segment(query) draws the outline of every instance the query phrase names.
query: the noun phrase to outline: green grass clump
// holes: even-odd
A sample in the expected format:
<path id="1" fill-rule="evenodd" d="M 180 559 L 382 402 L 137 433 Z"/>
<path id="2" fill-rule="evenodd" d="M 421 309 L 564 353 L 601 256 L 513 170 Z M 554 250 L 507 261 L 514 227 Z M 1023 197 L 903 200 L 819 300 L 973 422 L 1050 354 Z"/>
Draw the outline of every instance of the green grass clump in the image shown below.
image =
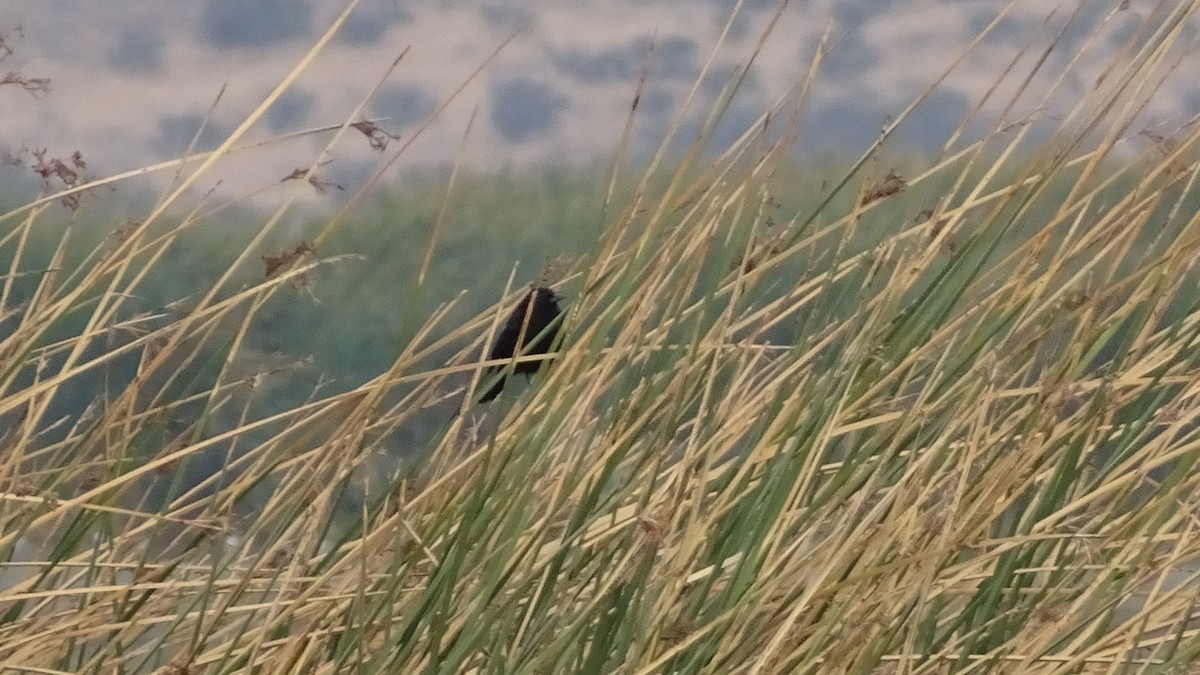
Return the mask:
<path id="1" fill-rule="evenodd" d="M 802 81 L 731 147 L 654 160 L 638 175 L 617 160 L 599 192 L 565 188 L 581 201 L 543 205 L 544 213 L 574 213 L 591 236 L 542 278 L 571 296 L 556 360 L 529 386 L 477 407 L 486 345 L 523 289 L 505 261 L 482 271 L 460 222 L 482 223 L 487 186 L 511 195 L 512 185 L 458 172 L 424 204 L 369 207 L 360 199 L 297 237 L 278 234 L 289 205 L 272 213 L 195 289 L 150 282 L 177 266 L 204 211 L 179 211 L 187 189 L 263 110 L 219 148 L 192 161 L 190 173 L 134 225 L 78 255 L 67 228 L 44 260 L 27 249 L 56 194 L 0 216 L 6 274 L 0 294 L 0 560 L 0 665 L 29 672 L 292 673 L 701 673 L 1183 672 L 1197 658 L 1196 595 L 1200 302 L 1197 298 L 1197 125 L 1185 125 L 1163 143 L 1138 153 L 1132 122 L 1181 48 L 1176 37 L 1192 6 L 1149 15 L 1105 80 L 1045 139 L 1004 120 L 978 140 L 952 140 L 933 159 L 893 169 L 882 152 L 901 115 L 869 150 L 822 191 L 791 155 L 812 78 Z M 365 222 L 402 222 L 404 209 L 422 215 L 412 242 L 391 238 L 382 258 L 405 260 L 407 298 L 367 293 L 360 307 L 395 305 L 410 322 L 388 340 L 355 345 L 389 357 L 358 381 L 334 390 L 313 383 L 266 407 L 255 403 L 274 376 L 254 338 L 297 319 L 286 308 L 310 290 L 330 304 L 350 297 L 372 231 L 349 225 L 356 208 Z M 504 282 L 472 311 L 432 286 L 467 284 L 481 274 Z M 1054 96 L 1066 75 L 1041 90 L 1019 87 L 1015 104 Z M 562 242 L 537 232 L 497 258 Z M 92 382 L 73 407 L 61 399 L 82 381 Z"/>

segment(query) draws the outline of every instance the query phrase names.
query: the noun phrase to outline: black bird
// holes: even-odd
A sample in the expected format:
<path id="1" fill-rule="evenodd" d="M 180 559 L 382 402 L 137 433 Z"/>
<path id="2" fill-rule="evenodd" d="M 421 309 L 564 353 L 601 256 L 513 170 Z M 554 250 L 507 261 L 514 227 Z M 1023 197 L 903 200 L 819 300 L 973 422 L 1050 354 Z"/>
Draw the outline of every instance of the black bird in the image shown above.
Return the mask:
<path id="1" fill-rule="evenodd" d="M 551 350 L 559 329 L 562 312 L 558 305 L 560 298 L 551 288 L 536 286 L 521 300 L 509 316 L 496 338 L 489 355 L 490 360 L 510 359 L 515 355 L 528 356 L 546 354 Z M 497 397 L 505 385 L 506 376 L 501 374 L 478 400 L 486 403 Z M 513 372 L 528 375 L 537 372 L 545 360 L 518 361 L 513 366 Z M 484 375 L 486 381 L 507 369 L 507 365 L 490 366 Z"/>

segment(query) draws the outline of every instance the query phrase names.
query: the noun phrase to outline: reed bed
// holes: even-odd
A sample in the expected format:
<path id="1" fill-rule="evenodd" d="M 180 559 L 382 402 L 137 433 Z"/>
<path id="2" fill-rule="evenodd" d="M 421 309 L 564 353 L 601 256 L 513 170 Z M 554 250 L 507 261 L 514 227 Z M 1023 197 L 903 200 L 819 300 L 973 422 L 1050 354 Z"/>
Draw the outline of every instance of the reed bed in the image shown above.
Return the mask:
<path id="1" fill-rule="evenodd" d="M 130 314 L 128 303 L 171 245 L 198 221 L 198 210 L 163 225 L 214 161 L 238 149 L 241 137 L 338 29 L 336 23 L 273 94 L 215 151 L 193 155 L 155 208 L 66 269 L 67 233 L 46 270 L 31 270 L 23 253 L 49 208 L 95 182 L 67 188 L 0 216 L 0 245 L 12 258 L 0 296 L 0 560 L 0 673 L 1132 673 L 1191 672 L 1200 647 L 1197 623 L 1200 297 L 1194 265 L 1200 246 L 1196 120 L 1152 138 L 1139 132 L 1140 115 L 1185 55 L 1184 26 L 1196 19 L 1193 1 L 1148 10 L 1097 86 L 1048 132 L 1036 119 L 1037 104 L 1062 94 L 1078 61 L 1043 87 L 1015 70 L 996 77 L 1027 84 L 978 108 L 928 162 L 891 167 L 886 143 L 940 78 L 849 168 L 822 188 L 799 177 L 794 149 L 823 51 L 805 75 L 729 148 L 705 147 L 740 79 L 737 74 L 682 158 L 663 152 L 634 172 L 620 143 L 595 245 L 542 278 L 569 298 L 553 361 L 526 387 L 514 386 L 486 407 L 473 402 L 488 385 L 484 354 L 527 281 L 513 277 L 501 302 L 461 324 L 446 321 L 456 299 L 432 313 L 370 382 L 259 417 L 245 399 L 257 376 L 238 377 L 233 366 L 265 303 L 340 258 L 322 257 L 322 244 L 359 201 L 355 198 L 314 237 L 274 258 L 255 284 L 232 284 L 233 271 L 263 264 L 257 254 L 290 205 L 268 216 L 250 245 L 227 260 L 230 272 L 168 313 Z M 137 371 L 72 417 L 47 415 L 61 388 L 124 359 Z M 448 413 L 437 433 L 383 470 L 403 429 L 432 408 Z M 221 470 L 199 478 L 173 470 L 191 457 L 220 452 Z M 406 145 L 395 143 L 368 189 L 376 188 Z M 436 235 L 428 239 L 423 274 L 443 260 Z M 164 434 L 162 419 L 196 410 L 184 427 Z M 355 109 L 331 137 L 332 149 L 361 116 Z M 1027 121 L 992 115 L 996 110 L 1035 110 Z M 784 206 L 796 192 L 816 195 L 800 210 Z M 452 184 L 443 228 L 454 228 Z"/>

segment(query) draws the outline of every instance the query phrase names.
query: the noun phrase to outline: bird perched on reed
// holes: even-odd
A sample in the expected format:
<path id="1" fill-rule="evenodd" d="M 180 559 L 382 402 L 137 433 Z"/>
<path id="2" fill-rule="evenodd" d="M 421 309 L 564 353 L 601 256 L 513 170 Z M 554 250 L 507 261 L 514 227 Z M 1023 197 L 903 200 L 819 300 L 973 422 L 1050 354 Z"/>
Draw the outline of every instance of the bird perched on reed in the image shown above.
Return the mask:
<path id="1" fill-rule="evenodd" d="M 507 318 L 504 325 L 496 337 L 489 354 L 490 360 L 511 359 L 514 355 L 523 356 L 544 355 L 550 352 L 559 330 L 562 312 L 558 304 L 560 297 L 552 289 L 535 285 Z M 513 372 L 528 375 L 537 372 L 547 359 L 519 361 L 513 365 Z M 501 374 L 479 398 L 479 402 L 487 402 L 497 397 L 504 387 L 507 375 Z M 489 381 L 499 373 L 505 373 L 508 365 L 496 365 L 488 368 L 485 374 L 485 381 Z"/>

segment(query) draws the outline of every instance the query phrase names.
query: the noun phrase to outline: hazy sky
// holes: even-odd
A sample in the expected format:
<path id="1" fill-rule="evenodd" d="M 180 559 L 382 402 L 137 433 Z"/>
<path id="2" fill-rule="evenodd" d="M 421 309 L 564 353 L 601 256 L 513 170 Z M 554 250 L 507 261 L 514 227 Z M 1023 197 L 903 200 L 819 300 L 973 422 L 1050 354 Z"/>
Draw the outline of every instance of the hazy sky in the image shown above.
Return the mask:
<path id="1" fill-rule="evenodd" d="M 778 6 L 774 0 L 748 0 L 720 46 L 718 41 L 734 3 L 729 0 L 600 0 L 584 3 L 546 1 L 364 0 L 339 34 L 249 134 L 255 139 L 344 120 L 405 48 L 409 52 L 367 107 L 366 115 L 390 117 L 383 127 L 405 139 L 514 31 L 515 36 L 399 160 L 398 167 L 444 164 L 458 155 L 469 120 L 476 116 L 463 156 L 477 168 L 589 162 L 610 156 L 620 136 L 651 41 L 656 46 L 635 129 L 636 148 L 646 151 L 661 139 L 712 54 L 711 73 L 697 89 L 693 126 L 733 69 L 747 59 Z M 50 79 L 50 91 L 32 96 L 11 85 L 0 87 L 0 150 L 47 147 L 57 157 L 81 150 L 93 174 L 102 175 L 180 155 L 212 107 L 214 111 L 197 147 L 212 148 L 242 121 L 316 41 L 345 4 L 334 0 L 200 0 L 190 3 L 150 0 L 0 0 L 0 28 L 13 52 L 0 63 L 0 71 Z M 760 52 L 716 142 L 731 140 L 808 71 L 822 31 L 829 27 L 832 47 L 812 88 L 804 120 L 803 148 L 853 154 L 870 142 L 884 122 L 936 78 L 1007 4 L 1006 0 L 810 0 L 787 5 Z M 922 148 L 937 148 L 1026 44 L 1039 53 L 1063 27 L 1074 4 L 1032 0 L 1016 4 L 991 37 L 971 52 L 914 117 L 897 141 Z M 1040 115 L 1060 115 L 1092 88 L 1118 49 L 1154 11 L 1156 1 L 1132 0 L 1125 11 L 1108 1 L 1089 1 L 1034 80 L 1034 93 L 1059 77 L 1094 32 L 1097 37 Z M 261 181 L 311 162 L 327 135 L 248 154 L 213 176 Z M 1200 74 L 1192 57 L 1145 115 L 1146 122 L 1170 126 L 1200 112 Z M 324 170 L 349 182 L 368 174 L 380 159 L 359 139 L 347 139 Z M 1000 93 L 1010 92 L 1034 63 L 1036 53 L 1027 54 Z M 1195 25 L 1189 25 L 1182 40 L 1195 41 Z M 999 110 L 1005 100 L 997 93 L 989 111 Z M 1035 109 L 1035 99 L 1012 115 Z"/>

